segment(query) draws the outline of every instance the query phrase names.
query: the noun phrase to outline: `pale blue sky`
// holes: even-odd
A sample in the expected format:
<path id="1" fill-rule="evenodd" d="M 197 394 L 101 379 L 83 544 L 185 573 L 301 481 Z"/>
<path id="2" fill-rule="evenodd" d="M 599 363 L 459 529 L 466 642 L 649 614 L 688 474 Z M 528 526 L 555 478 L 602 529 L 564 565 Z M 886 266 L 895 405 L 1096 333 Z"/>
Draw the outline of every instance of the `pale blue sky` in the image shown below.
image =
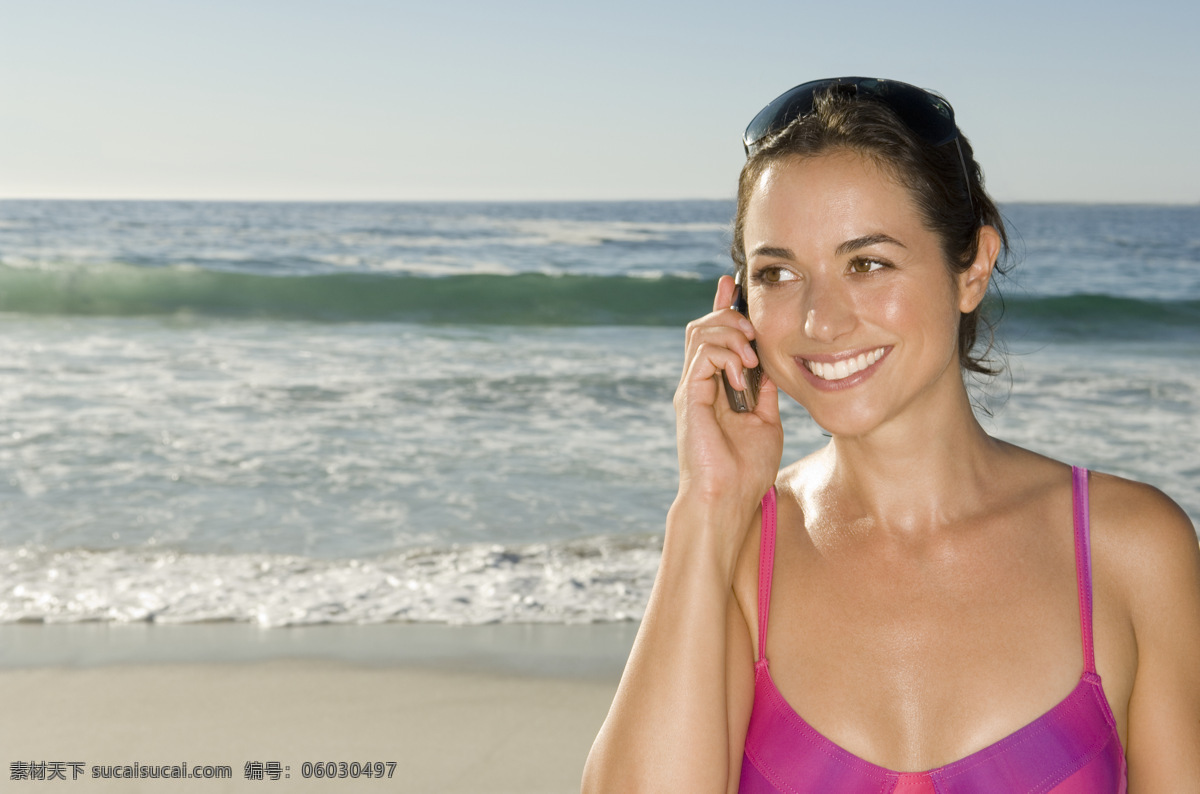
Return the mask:
<path id="1" fill-rule="evenodd" d="M 1191 0 L 979 3 L 883 0 L 737 3 L 597 0 L 593 2 L 297 0 L 0 0 L 0 197 L 315 199 L 578 199 L 731 197 L 741 160 L 740 131 L 762 105 L 795 83 L 844 73 L 891 77 L 938 90 L 950 99 L 999 200 L 1200 202 L 1200 161 L 1194 145 L 1200 125 L 1199 4 Z"/>

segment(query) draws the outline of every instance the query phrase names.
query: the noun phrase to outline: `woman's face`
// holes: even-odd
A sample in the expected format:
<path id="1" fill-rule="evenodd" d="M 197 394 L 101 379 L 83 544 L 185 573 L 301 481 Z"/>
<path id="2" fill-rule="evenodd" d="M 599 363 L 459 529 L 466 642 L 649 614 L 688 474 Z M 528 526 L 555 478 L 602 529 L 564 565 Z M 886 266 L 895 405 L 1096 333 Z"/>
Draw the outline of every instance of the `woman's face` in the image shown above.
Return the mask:
<path id="1" fill-rule="evenodd" d="M 822 427 L 836 435 L 860 436 L 916 408 L 941 410 L 943 400 L 961 397 L 963 386 L 958 362 L 957 333 L 961 311 L 970 311 L 982 298 L 991 266 L 975 267 L 953 276 L 945 263 L 938 237 L 926 228 L 906 189 L 870 160 L 846 151 L 814 157 L 795 158 L 770 165 L 758 180 L 747 208 L 744 229 L 750 315 L 764 369 L 782 390 L 802 404 Z M 988 256 L 981 244 L 981 260 Z"/>

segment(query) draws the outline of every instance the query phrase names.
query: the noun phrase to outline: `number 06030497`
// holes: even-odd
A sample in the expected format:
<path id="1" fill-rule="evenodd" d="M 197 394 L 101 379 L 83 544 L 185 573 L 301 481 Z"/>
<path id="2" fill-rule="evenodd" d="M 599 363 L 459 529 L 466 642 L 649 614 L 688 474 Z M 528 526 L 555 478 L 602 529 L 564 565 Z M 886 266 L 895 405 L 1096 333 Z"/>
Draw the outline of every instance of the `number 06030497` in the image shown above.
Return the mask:
<path id="1" fill-rule="evenodd" d="M 384 762 L 380 761 L 372 762 L 346 762 L 326 761 L 322 762 L 304 762 L 301 767 L 301 774 L 303 778 L 392 778 L 397 764 L 393 761 Z"/>

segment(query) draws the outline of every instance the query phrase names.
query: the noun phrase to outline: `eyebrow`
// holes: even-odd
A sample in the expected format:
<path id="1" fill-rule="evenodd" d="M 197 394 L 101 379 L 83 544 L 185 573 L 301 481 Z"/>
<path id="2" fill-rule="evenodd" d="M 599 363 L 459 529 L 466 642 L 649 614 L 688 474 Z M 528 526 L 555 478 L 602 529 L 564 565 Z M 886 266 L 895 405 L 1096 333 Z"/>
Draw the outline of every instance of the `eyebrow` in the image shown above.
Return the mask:
<path id="1" fill-rule="evenodd" d="M 837 255 L 844 255 L 872 245 L 883 244 L 891 244 L 903 248 L 907 248 L 900 241 L 886 234 L 877 233 L 848 240 L 840 244 L 836 250 Z M 750 258 L 765 257 L 793 261 L 797 260 L 791 249 L 763 244 L 757 247 L 751 252 Z"/>
<path id="2" fill-rule="evenodd" d="M 878 233 L 848 240 L 839 245 L 837 249 L 837 254 L 842 255 L 867 247 L 879 244 L 891 244 L 903 248 L 907 248 L 901 242 L 886 234 Z"/>
<path id="3" fill-rule="evenodd" d="M 770 246 L 765 244 L 757 247 L 751 252 L 750 258 L 763 257 L 795 261 L 795 256 L 791 250 L 787 248 Z"/>

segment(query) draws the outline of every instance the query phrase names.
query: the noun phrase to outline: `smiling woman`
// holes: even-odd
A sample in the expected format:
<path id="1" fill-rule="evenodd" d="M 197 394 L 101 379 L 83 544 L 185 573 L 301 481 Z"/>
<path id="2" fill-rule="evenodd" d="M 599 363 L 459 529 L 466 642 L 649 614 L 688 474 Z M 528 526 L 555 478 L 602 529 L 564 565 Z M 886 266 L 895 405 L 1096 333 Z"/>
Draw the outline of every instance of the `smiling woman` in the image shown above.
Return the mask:
<path id="1" fill-rule="evenodd" d="M 720 279 L 712 313 L 688 325 L 686 364 L 675 398 L 681 483 L 669 515 L 658 577 L 617 696 L 589 757 L 583 788 L 590 791 L 895 792 L 899 793 L 1176 791 L 1200 778 L 1200 682 L 1189 666 L 1200 653 L 1200 557 L 1191 523 L 1175 503 L 1151 487 L 1070 466 L 989 436 L 975 419 L 963 373 L 996 371 L 976 345 L 979 311 L 1007 241 L 1003 224 L 947 101 L 896 81 L 843 78 L 800 85 L 768 106 L 748 127 L 733 246 L 737 277 Z M 778 471 L 783 439 L 778 392 L 796 399 L 831 438 L 823 449 Z M 723 373 L 737 390 L 747 387 L 745 369 L 760 366 L 765 376 L 753 411 L 734 411 L 717 385 Z M 746 314 L 731 308 L 744 284 Z"/>

